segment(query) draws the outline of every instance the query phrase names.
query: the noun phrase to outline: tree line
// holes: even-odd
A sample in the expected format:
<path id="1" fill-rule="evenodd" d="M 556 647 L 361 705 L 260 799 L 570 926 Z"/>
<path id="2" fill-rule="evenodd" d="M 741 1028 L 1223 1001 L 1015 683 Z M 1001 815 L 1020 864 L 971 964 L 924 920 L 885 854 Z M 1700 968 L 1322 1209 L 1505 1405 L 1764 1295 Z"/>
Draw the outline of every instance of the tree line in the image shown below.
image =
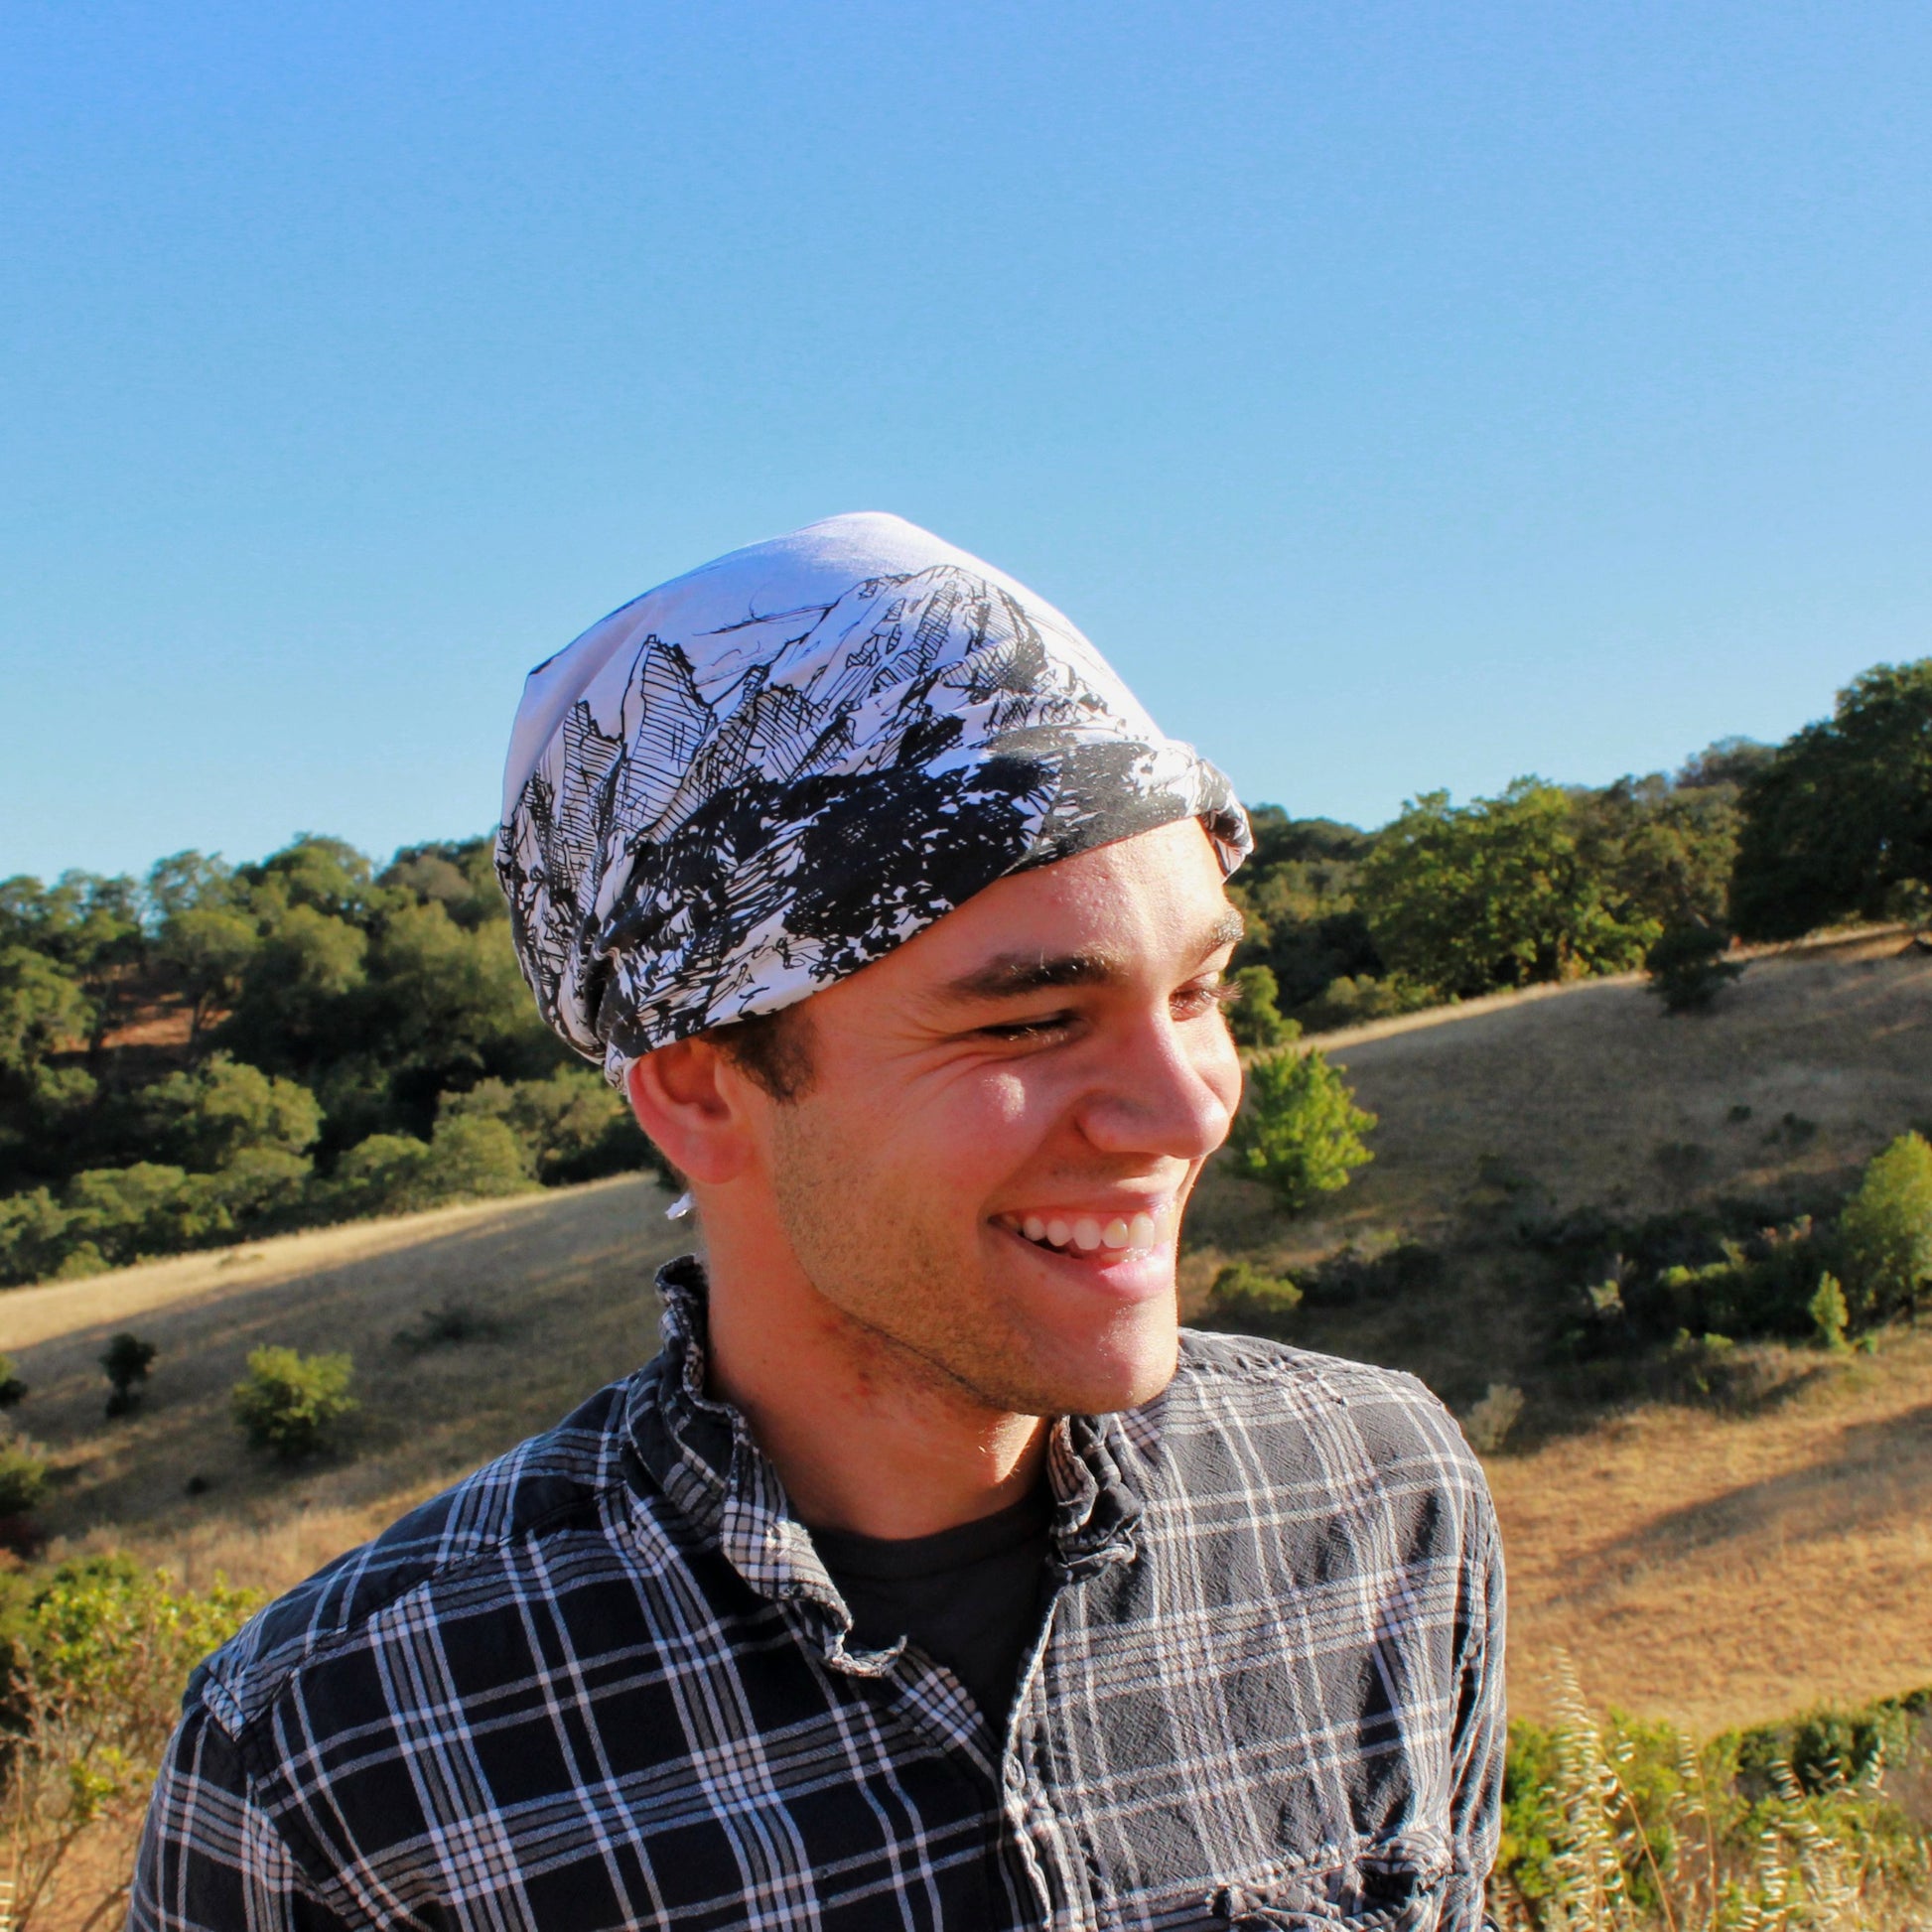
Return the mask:
<path id="1" fill-rule="evenodd" d="M 1834 713 L 1777 748 L 1733 737 L 1707 748 L 1671 775 L 1630 776 L 1593 789 L 1523 777 L 1495 796 L 1456 805 L 1445 791 L 1422 793 L 1376 833 L 1264 805 L 1255 812 L 1256 852 L 1230 889 L 1248 916 L 1249 936 L 1236 958 L 1246 993 L 1236 1026 L 1253 1045 L 1274 1043 L 1290 1019 L 1311 1032 L 1515 988 L 1660 965 L 1739 940 L 1781 941 L 1848 920 L 1923 920 L 1932 908 L 1932 658 L 1867 670 L 1839 695 Z"/>
<path id="2" fill-rule="evenodd" d="M 486 838 L 406 847 L 382 868 L 342 840 L 305 835 L 259 863 L 237 866 L 191 851 L 158 861 L 143 880 L 80 873 L 0 881 L 0 1284 L 82 1274 L 133 1260 L 303 1224 L 592 1177 L 655 1164 L 620 1097 L 541 1026 L 517 969 Z M 1786 938 L 1847 918 L 1922 918 L 1932 904 L 1932 659 L 1868 670 L 1840 695 L 1833 715 L 1775 748 L 1731 738 L 1690 759 L 1680 770 L 1580 789 L 1529 777 L 1466 805 L 1425 792 L 1377 832 L 1259 806 L 1254 857 L 1231 887 L 1249 919 L 1236 1028 L 1250 1044 L 1515 987 L 1629 969 L 1683 944 Z"/>
<path id="3" fill-rule="evenodd" d="M 384 869 L 340 839 L 306 835 L 260 863 L 235 867 L 191 851 L 158 861 L 143 880 L 69 872 L 50 886 L 23 876 L 0 883 L 0 1282 L 79 1275 L 132 1260 L 288 1227 L 588 1178 L 651 1164 L 653 1155 L 620 1098 L 541 1025 L 517 968 L 486 838 L 406 848 Z"/>

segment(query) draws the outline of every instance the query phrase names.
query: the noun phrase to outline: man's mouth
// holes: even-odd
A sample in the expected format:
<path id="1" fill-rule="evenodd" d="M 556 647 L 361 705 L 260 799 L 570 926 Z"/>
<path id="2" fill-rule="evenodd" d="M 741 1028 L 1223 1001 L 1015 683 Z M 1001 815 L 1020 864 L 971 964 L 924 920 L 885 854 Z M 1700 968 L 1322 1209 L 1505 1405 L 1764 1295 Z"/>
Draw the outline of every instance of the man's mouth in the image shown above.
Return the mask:
<path id="1" fill-rule="evenodd" d="M 1133 1212 L 1047 1209 L 1001 1214 L 993 1217 L 994 1224 L 1041 1249 L 1074 1257 L 1110 1260 L 1153 1251 L 1165 1245 L 1173 1210 L 1171 1202 L 1161 1202 Z"/>

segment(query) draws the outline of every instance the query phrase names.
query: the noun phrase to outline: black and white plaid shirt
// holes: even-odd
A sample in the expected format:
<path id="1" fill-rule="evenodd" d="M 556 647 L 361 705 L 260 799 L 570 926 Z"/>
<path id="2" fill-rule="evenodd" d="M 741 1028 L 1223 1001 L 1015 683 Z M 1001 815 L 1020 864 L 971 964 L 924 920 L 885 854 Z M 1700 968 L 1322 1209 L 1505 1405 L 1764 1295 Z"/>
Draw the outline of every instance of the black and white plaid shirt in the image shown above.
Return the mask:
<path id="1" fill-rule="evenodd" d="M 197 1673 L 151 1808 L 134 1886 L 131 1926 L 264 1932 L 378 1926 L 590 1932 L 604 1927 L 947 1929 L 1267 1927 L 1471 1932 L 1495 1847 L 1502 1764 L 1502 1583 L 1496 1527 L 1479 1469 L 1443 1407 L 1412 1378 L 1258 1341 L 1187 1333 L 1173 1386 L 1133 1413 L 1058 1423 L 1051 1439 L 1051 1604 L 1025 1664 L 1006 1736 L 996 1737 L 953 1675 L 909 1648 L 853 1649 L 846 1609 L 742 1419 L 704 1394 L 702 1275 L 688 1260 L 665 1270 L 666 1347 L 656 1359 L 268 1607 Z"/>

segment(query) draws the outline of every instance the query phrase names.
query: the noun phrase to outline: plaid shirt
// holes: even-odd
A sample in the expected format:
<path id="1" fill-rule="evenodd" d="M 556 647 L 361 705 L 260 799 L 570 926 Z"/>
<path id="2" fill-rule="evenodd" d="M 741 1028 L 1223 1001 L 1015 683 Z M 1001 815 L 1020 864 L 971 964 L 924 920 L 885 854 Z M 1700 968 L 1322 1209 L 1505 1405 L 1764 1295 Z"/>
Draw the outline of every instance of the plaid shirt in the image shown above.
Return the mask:
<path id="1" fill-rule="evenodd" d="M 1474 1932 L 1496 1841 L 1502 1761 L 1502 1585 L 1497 1532 L 1480 1472 L 1444 1408 L 1413 1378 L 1259 1341 L 1186 1333 L 1173 1384 L 1141 1410 L 1054 1425 L 1049 1607 L 1027 1660 L 1005 1737 L 995 1736 L 954 1676 L 910 1647 L 855 1649 L 847 1611 L 741 1417 L 705 1395 L 702 1273 L 690 1260 L 664 1270 L 666 1348 L 650 1363 L 272 1604 L 197 1672 L 152 1804 L 134 1882 L 131 1926 L 266 1932 L 376 1926 L 588 1932 L 607 1927 L 749 1928 L 1319 1928 Z"/>

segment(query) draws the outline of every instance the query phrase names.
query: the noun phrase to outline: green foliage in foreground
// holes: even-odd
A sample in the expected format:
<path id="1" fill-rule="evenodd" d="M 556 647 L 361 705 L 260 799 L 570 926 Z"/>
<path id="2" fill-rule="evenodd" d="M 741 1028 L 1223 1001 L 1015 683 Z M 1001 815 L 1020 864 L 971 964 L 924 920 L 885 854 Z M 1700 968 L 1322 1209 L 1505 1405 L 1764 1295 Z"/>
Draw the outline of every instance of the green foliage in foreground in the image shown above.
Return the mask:
<path id="1" fill-rule="evenodd" d="M 57 1883 L 81 1864 L 74 1855 L 93 1849 L 102 1896 L 82 1900 L 105 1916 L 124 1896 L 134 1842 L 189 1674 L 199 1661 L 234 1633 L 259 1600 L 255 1593 L 231 1589 L 221 1579 L 206 1593 L 182 1588 L 164 1572 L 147 1571 L 124 1557 L 105 1557 L 64 1565 L 36 1584 L 18 1576 L 0 1581 L 0 1724 L 10 1742 L 0 1792 L 0 1883 L 8 1884 L 15 1932 L 33 1932 L 53 1903 Z"/>
<path id="2" fill-rule="evenodd" d="M 1932 1706 L 1932 1693 L 1722 1735 L 1700 1746 L 1672 1726 L 1589 1711 L 1566 1665 L 1561 1668 L 1551 1725 L 1512 1722 L 1505 1779 L 1503 1832 L 1492 1901 L 1509 1921 L 1543 1932 L 1800 1932 L 1800 1928 L 1892 1926 L 1913 1921 L 1904 1916 L 1930 1897 L 1927 1839 L 1885 1794 L 1884 1770 L 1909 1753 L 1923 1754 L 1919 1725 Z"/>
<path id="3" fill-rule="evenodd" d="M 285 1461 L 298 1460 L 330 1448 L 340 1424 L 360 1406 L 348 1393 L 352 1375 L 352 1358 L 345 1352 L 304 1356 L 292 1348 L 271 1346 L 254 1349 L 247 1358 L 247 1375 L 234 1386 L 231 1396 L 232 1418 L 252 1448 L 270 1450 Z"/>
<path id="4" fill-rule="evenodd" d="M 1301 1213 L 1325 1194 L 1345 1186 L 1352 1172 L 1373 1158 L 1361 1137 L 1376 1125 L 1376 1117 L 1354 1106 L 1351 1089 L 1317 1049 L 1303 1053 L 1287 1052 L 1256 1060 L 1248 1069 L 1246 1101 L 1229 1134 L 1230 1159 L 1237 1173 L 1266 1184 L 1289 1213 Z"/>

